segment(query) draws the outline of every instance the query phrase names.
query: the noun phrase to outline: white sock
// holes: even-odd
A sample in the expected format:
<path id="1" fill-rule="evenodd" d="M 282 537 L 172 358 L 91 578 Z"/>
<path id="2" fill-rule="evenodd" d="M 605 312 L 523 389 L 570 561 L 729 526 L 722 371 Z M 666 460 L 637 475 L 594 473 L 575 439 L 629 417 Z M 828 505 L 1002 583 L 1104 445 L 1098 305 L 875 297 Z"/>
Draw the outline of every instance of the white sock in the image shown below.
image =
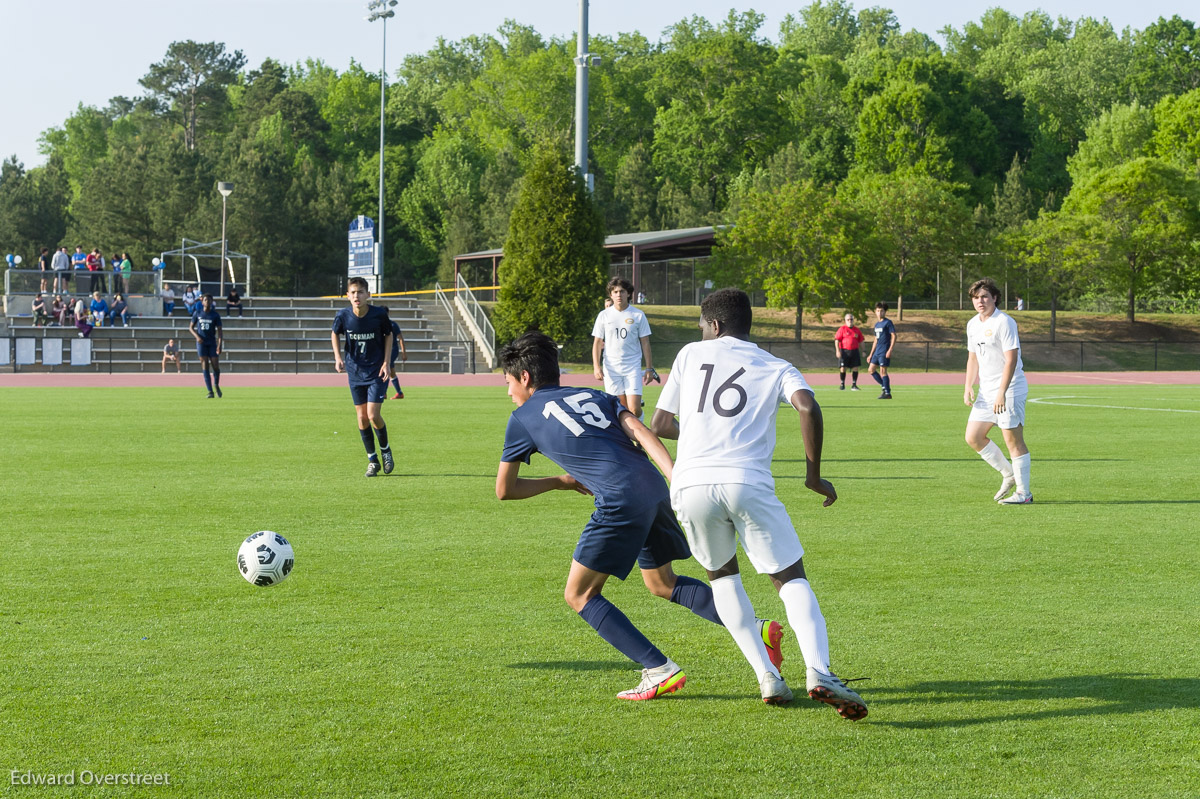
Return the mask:
<path id="1" fill-rule="evenodd" d="M 1015 473 L 1016 487 L 1016 491 L 1022 495 L 1028 495 L 1031 493 L 1030 484 L 1030 454 L 1026 453 L 1013 459 L 1013 465 Z"/>
<path id="2" fill-rule="evenodd" d="M 742 582 L 740 573 L 712 580 L 711 585 L 715 607 L 723 623 L 755 672 L 759 682 L 768 671 L 779 677 L 778 671 L 771 663 L 764 643 L 758 629 L 755 613 Z"/>
<path id="3" fill-rule="evenodd" d="M 1013 467 L 1010 464 L 999 447 L 993 441 L 989 440 L 986 446 L 978 453 L 982 459 L 1003 475 L 1006 479 L 1012 477 L 1014 473 Z"/>
<path id="4" fill-rule="evenodd" d="M 830 674 L 827 628 L 816 597 L 807 579 L 800 578 L 790 581 L 781 587 L 779 594 L 785 606 L 789 622 L 797 637 L 806 666 L 825 674 Z"/>

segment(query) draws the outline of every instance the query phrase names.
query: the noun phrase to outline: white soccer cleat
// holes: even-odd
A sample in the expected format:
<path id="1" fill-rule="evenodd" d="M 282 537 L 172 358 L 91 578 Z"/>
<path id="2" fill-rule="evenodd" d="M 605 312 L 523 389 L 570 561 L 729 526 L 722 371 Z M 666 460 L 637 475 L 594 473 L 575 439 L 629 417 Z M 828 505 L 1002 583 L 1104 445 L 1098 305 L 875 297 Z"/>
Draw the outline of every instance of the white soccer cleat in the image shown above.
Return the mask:
<path id="1" fill-rule="evenodd" d="M 866 717 L 868 713 L 867 705 L 856 692 L 846 686 L 844 682 L 832 673 L 824 674 L 810 667 L 807 671 L 807 692 L 810 699 L 831 705 L 844 719 L 856 721 Z"/>
<path id="2" fill-rule="evenodd" d="M 995 495 L 993 499 L 998 502 L 1004 499 L 1016 486 L 1015 476 L 1009 475 L 1004 477 L 1001 487 Z"/>
<path id="3" fill-rule="evenodd" d="M 770 672 L 766 672 L 760 682 L 761 695 L 764 703 L 779 705 L 791 702 L 793 698 L 793 693 L 782 678 Z"/>
<path id="4" fill-rule="evenodd" d="M 1017 492 L 1006 498 L 999 500 L 999 504 L 1011 505 L 1032 504 L 1033 502 L 1033 497 L 1031 493 L 1025 494 Z"/>

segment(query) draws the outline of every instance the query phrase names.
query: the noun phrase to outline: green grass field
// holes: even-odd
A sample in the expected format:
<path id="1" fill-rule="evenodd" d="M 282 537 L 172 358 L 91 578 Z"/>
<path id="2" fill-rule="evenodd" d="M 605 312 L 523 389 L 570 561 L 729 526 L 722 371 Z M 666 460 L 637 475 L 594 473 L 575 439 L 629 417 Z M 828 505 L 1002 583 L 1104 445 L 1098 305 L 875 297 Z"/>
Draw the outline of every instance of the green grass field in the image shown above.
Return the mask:
<path id="1" fill-rule="evenodd" d="M 857 678 L 871 716 L 855 724 L 804 698 L 783 709 L 762 705 L 752 673 L 726 632 L 648 594 L 635 577 L 605 591 L 690 677 L 684 690 L 660 701 L 625 704 L 614 694 L 637 683 L 638 672 L 570 611 L 561 598 L 571 552 L 591 500 L 563 492 L 506 504 L 493 498 L 494 475 L 510 404 L 502 389 L 410 389 L 409 399 L 384 406 L 399 463 L 392 477 L 362 478 L 364 460 L 345 389 L 242 389 L 229 374 L 224 400 L 206 401 L 200 389 L 0 389 L 6 424 L 0 552 L 0 796 L 77 795 L 12 783 L 24 773 L 167 773 L 169 787 L 87 787 L 87 796 L 263 797 L 452 796 L 487 797 L 1193 797 L 1200 793 L 1200 579 L 1195 565 L 1200 543 L 1200 399 L 1194 387 L 1036 387 L 1033 398 L 1065 398 L 1029 406 L 1027 439 L 1033 454 L 1034 506 L 1001 508 L 990 501 L 998 478 L 960 439 L 967 415 L 958 388 L 897 388 L 893 403 L 876 403 L 873 394 L 819 390 L 826 421 L 825 473 L 841 496 L 828 510 L 802 488 L 803 458 L 795 416 L 781 416 L 775 473 L 807 551 L 805 563 L 829 624 L 834 669 Z M 284 584 L 263 590 L 244 583 L 233 563 L 241 539 L 259 528 L 282 532 L 296 547 L 296 569 Z M 748 589 L 762 615 L 784 616 L 766 578 L 747 576 Z M 803 688 L 802 660 L 789 630 L 784 675 Z M 524 474 L 553 473 L 540 457 Z"/>

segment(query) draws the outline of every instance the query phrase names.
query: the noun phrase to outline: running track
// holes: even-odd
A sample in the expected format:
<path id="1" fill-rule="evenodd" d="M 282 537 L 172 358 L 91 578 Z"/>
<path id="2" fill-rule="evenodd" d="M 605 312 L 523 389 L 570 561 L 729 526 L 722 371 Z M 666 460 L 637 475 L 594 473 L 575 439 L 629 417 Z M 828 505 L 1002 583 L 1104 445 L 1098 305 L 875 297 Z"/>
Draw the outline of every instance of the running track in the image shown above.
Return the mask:
<path id="1" fill-rule="evenodd" d="M 0 386 L 57 387 L 75 388 L 97 386 L 122 387 L 193 387 L 202 382 L 200 372 L 193 370 L 182 374 L 132 373 L 20 373 L 0 374 Z M 1090 385 L 1200 385 L 1200 372 L 1026 372 L 1030 385 L 1071 386 Z M 226 371 L 222 374 L 225 387 L 345 387 L 346 375 L 331 372 L 302 374 L 250 373 Z M 458 375 L 400 372 L 403 387 L 483 386 L 502 387 L 505 381 L 499 373 Z M 963 373 L 918 373 L 895 372 L 893 376 L 898 389 L 904 386 L 941 386 L 962 385 Z M 815 387 L 831 387 L 839 383 L 836 371 L 808 372 L 804 377 Z M 563 384 L 599 387 L 601 383 L 585 372 L 564 374 Z M 860 384 L 866 392 L 876 386 L 865 373 L 860 376 Z"/>

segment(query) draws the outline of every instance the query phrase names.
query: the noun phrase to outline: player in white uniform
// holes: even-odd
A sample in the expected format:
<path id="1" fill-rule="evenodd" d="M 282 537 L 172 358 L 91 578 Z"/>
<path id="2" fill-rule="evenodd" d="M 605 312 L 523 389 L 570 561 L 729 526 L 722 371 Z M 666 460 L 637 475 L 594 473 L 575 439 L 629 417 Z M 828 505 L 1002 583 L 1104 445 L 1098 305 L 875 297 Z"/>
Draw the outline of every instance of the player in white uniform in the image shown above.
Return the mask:
<path id="1" fill-rule="evenodd" d="M 653 367 L 649 340 L 650 329 L 644 313 L 628 303 L 634 286 L 625 278 L 613 278 L 608 285 L 608 293 L 614 304 L 598 314 L 593 330 L 593 362 L 595 379 L 604 379 L 605 391 L 619 397 L 623 405 L 641 419 L 643 385 L 659 378 Z M 646 367 L 644 372 L 641 366 L 644 357 Z"/>
<path id="2" fill-rule="evenodd" d="M 679 438 L 671 489 L 672 502 L 696 558 L 707 571 L 718 613 L 756 673 L 764 702 L 776 705 L 792 700 L 792 693 L 771 662 L 740 576 L 736 550 L 739 539 L 754 569 L 770 576 L 784 604 L 807 667 L 807 686 L 809 697 L 833 705 L 843 717 L 854 720 L 867 716 L 865 702 L 830 671 L 826 624 L 803 568 L 803 549 L 785 508 L 775 495 L 771 461 L 776 441 L 776 415 L 781 402 L 791 403 L 800 416 L 807 466 L 806 487 L 824 497 L 826 507 L 838 499 L 833 485 L 819 476 L 824 421 L 811 389 L 794 365 L 772 356 L 748 341 L 752 317 L 748 296 L 738 289 L 722 289 L 707 296 L 701 306 L 702 341 L 685 346 L 674 362 L 652 419 L 652 430 L 662 438 Z"/>
<path id="3" fill-rule="evenodd" d="M 1023 370 L 1017 326 L 1012 317 L 997 308 L 1000 291 L 993 280 L 985 278 L 974 283 L 968 291 L 978 315 L 967 322 L 968 353 L 963 402 L 971 408 L 965 435 L 966 442 L 990 465 L 1002 474 L 1002 485 L 993 498 L 1002 504 L 1030 504 L 1033 500 L 1030 484 L 1030 455 L 1022 436 L 1028 387 Z M 987 434 L 994 425 L 1000 428 L 1011 459 L 1011 464 Z M 973 391 L 977 378 L 979 385 L 978 397 Z"/>

